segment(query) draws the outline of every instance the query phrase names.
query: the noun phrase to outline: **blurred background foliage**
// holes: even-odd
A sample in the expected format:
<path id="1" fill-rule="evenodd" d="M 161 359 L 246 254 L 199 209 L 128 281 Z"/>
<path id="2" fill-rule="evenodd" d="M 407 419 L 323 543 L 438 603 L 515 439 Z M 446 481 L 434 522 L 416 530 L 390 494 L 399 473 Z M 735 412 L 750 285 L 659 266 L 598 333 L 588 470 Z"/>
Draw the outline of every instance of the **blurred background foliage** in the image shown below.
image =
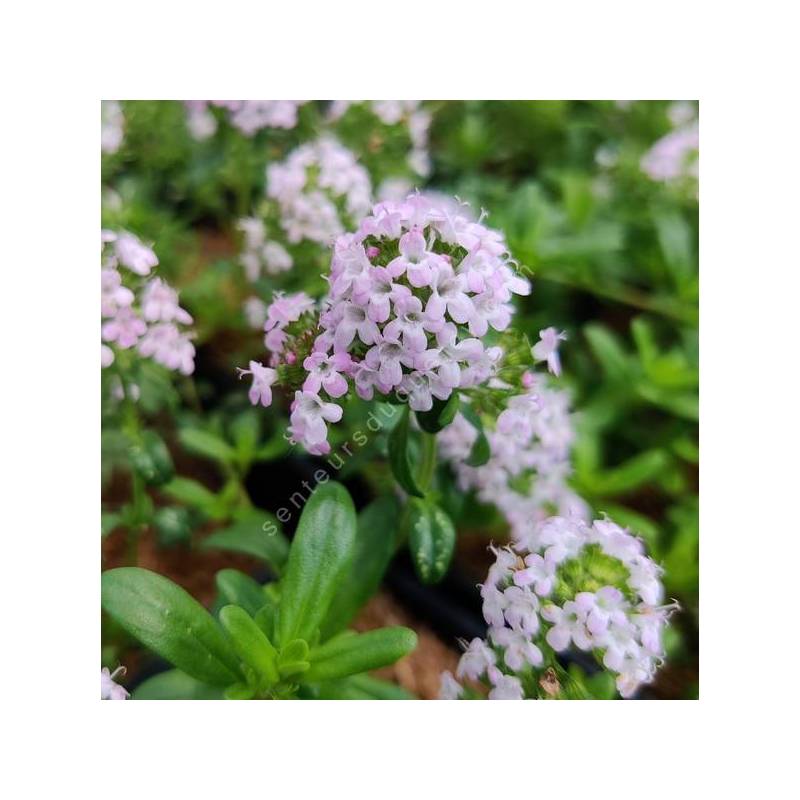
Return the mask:
<path id="1" fill-rule="evenodd" d="M 578 432 L 572 485 L 594 508 L 637 531 L 666 570 L 665 587 L 685 608 L 669 640 L 670 663 L 689 670 L 678 695 L 696 695 L 698 550 L 698 210 L 696 180 L 654 181 L 641 169 L 641 159 L 654 143 L 673 129 L 669 102 L 561 101 L 438 101 L 429 103 L 431 173 L 427 179 L 413 178 L 411 186 L 450 193 L 489 213 L 488 224 L 505 232 L 512 254 L 532 277 L 535 292 L 521 304 L 515 325 L 535 339 L 537 330 L 552 325 L 567 332 L 562 383 L 571 390 Z M 155 420 L 166 414 L 179 422 L 175 439 L 202 457 L 204 441 L 188 431 L 204 430 L 238 448 L 241 465 L 284 455 L 279 410 L 267 409 L 254 421 L 247 413 L 246 392 L 236 383 L 234 366 L 264 355 L 260 334 L 246 324 L 242 303 L 252 293 L 237 259 L 241 244 L 236 222 L 263 202 L 266 165 L 317 134 L 327 113 L 324 101 L 301 105 L 296 129 L 263 130 L 249 137 L 223 124 L 211 138 L 198 142 L 189 134 L 182 102 L 122 102 L 126 133 L 120 150 L 103 158 L 103 226 L 130 230 L 155 244 L 163 275 L 180 289 L 182 303 L 196 319 L 198 354 L 196 376 L 174 386 L 154 365 L 141 377 L 142 409 Z M 345 117 L 335 132 L 369 169 L 375 186 L 402 173 L 407 144 L 356 110 Z M 275 285 L 263 277 L 258 292 L 267 300 L 275 287 L 320 293 L 326 253 L 313 245 Z M 225 515 L 224 507 L 188 484 L 178 487 L 179 501 Z M 115 464 L 115 435 L 112 427 L 103 436 L 105 473 Z M 237 503 L 235 490 L 229 489 L 227 502 Z M 348 468 L 364 466 L 358 457 Z"/>

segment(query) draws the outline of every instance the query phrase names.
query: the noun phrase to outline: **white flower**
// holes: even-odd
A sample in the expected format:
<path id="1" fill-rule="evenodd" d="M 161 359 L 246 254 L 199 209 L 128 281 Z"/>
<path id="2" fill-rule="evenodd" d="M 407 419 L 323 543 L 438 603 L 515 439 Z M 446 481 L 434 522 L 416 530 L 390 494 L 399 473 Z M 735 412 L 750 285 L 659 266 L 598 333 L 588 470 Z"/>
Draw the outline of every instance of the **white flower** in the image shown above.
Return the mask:
<path id="1" fill-rule="evenodd" d="M 544 558 L 537 553 L 526 555 L 525 560 L 526 569 L 515 571 L 514 581 L 517 586 L 528 586 L 533 584 L 535 592 L 541 596 L 546 596 L 551 592 L 555 573 L 555 564 L 552 560 Z"/>
<path id="2" fill-rule="evenodd" d="M 492 626 L 502 626 L 505 622 L 504 611 L 508 604 L 509 600 L 504 593 L 498 589 L 491 583 L 486 583 L 481 588 L 481 596 L 483 600 L 482 608 L 484 617 L 487 623 Z"/>
<path id="3" fill-rule="evenodd" d="M 148 275 L 152 268 L 158 265 L 158 259 L 151 248 L 143 244 L 139 238 L 133 234 L 123 231 L 117 237 L 114 243 L 115 255 L 121 265 L 142 276 Z"/>
<path id="4" fill-rule="evenodd" d="M 124 666 L 120 666 L 111 674 L 108 668 L 101 668 L 101 700 L 125 700 L 130 696 L 128 691 L 123 687 L 115 682 L 116 678 L 125 674 L 126 670 Z"/>
<path id="5" fill-rule="evenodd" d="M 506 675 L 497 670 L 492 678 L 493 687 L 489 693 L 488 699 L 493 700 L 522 700 L 524 696 L 522 686 L 520 680 L 514 676 Z"/>
<path id="6" fill-rule="evenodd" d="M 444 671 L 441 676 L 441 684 L 440 688 L 439 699 L 444 700 L 457 700 L 463 693 L 463 688 L 455 679 L 449 671 Z"/>
<path id="7" fill-rule="evenodd" d="M 540 626 L 538 614 L 539 602 L 535 594 L 528 589 L 517 586 L 509 586 L 503 593 L 507 604 L 504 612 L 505 620 L 512 628 L 532 636 L 537 633 Z"/>
<path id="8" fill-rule="evenodd" d="M 505 648 L 504 661 L 509 668 L 515 671 L 522 670 L 526 664 L 533 666 L 540 666 L 543 662 L 543 656 L 541 650 L 533 643 L 528 635 L 522 631 L 505 627 L 493 628 L 489 629 L 489 637 L 496 645 Z"/>
<path id="9" fill-rule="evenodd" d="M 295 440 L 301 441 L 312 454 L 324 454 L 330 451 L 330 446 L 327 441 L 327 429 L 326 422 L 337 422 L 341 419 L 343 412 L 341 407 L 333 403 L 323 401 L 318 395 L 307 391 L 296 391 L 290 419 L 289 433 Z"/>
<path id="10" fill-rule="evenodd" d="M 539 331 L 540 339 L 531 349 L 532 356 L 535 361 L 546 361 L 550 372 L 559 377 L 561 371 L 560 360 L 558 352 L 559 342 L 567 339 L 566 332 L 558 332 L 553 326 Z"/>
<path id="11" fill-rule="evenodd" d="M 277 371 L 271 368 L 264 367 L 261 363 L 251 360 L 247 369 L 238 368 L 240 378 L 245 375 L 252 375 L 252 384 L 248 394 L 250 401 L 254 406 L 260 404 L 267 408 L 272 402 L 272 386 L 277 379 Z"/>
<path id="12" fill-rule="evenodd" d="M 474 680 L 479 679 L 496 661 L 496 657 L 494 653 L 481 638 L 473 638 L 460 658 L 456 673 L 457 677 L 461 679 L 465 677 Z"/>
<path id="13" fill-rule="evenodd" d="M 557 652 L 565 650 L 572 642 L 582 650 L 589 650 L 592 646 L 592 641 L 586 626 L 587 609 L 583 607 L 576 601 L 569 600 L 564 603 L 563 608 L 555 605 L 544 606 L 540 615 L 554 626 L 547 631 L 546 638 L 549 645 Z"/>

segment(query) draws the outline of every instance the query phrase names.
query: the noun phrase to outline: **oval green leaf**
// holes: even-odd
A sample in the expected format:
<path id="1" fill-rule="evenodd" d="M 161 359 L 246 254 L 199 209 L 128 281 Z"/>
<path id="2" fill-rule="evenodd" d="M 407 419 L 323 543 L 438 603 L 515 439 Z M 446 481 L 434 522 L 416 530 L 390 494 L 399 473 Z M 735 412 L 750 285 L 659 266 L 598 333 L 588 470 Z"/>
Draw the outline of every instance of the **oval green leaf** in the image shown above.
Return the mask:
<path id="1" fill-rule="evenodd" d="M 322 647 L 311 652 L 311 666 L 301 679 L 305 682 L 312 682 L 333 680 L 379 668 L 393 663 L 409 653 L 417 646 L 417 636 L 412 630 L 400 626 L 380 629 L 350 636 L 338 637 L 335 643 L 329 643 Z"/>
<path id="2" fill-rule="evenodd" d="M 416 571 L 421 581 L 427 584 L 435 583 L 442 579 L 446 573 L 453 555 L 456 536 L 455 529 L 448 515 L 436 504 L 416 500 L 411 503 L 409 518 L 409 548 Z"/>
<path id="3" fill-rule="evenodd" d="M 291 546 L 284 576 L 281 581 L 281 606 L 277 626 L 279 643 L 287 643 L 295 639 L 310 641 L 326 616 L 334 594 L 349 569 L 356 539 L 356 516 L 352 500 L 344 487 L 334 481 L 317 487 L 307 502 L 299 521 L 297 531 Z"/>
<path id="4" fill-rule="evenodd" d="M 223 569 L 216 574 L 215 581 L 220 594 L 224 603 L 240 606 L 253 616 L 268 602 L 261 585 L 248 575 L 235 569 Z"/>
<path id="5" fill-rule="evenodd" d="M 280 575 L 288 557 L 289 549 L 289 541 L 282 533 L 278 521 L 267 512 L 258 511 L 248 513 L 228 527 L 214 532 L 204 539 L 201 545 L 203 549 L 219 549 L 246 554 L 264 560 L 276 574 Z"/>
<path id="6" fill-rule="evenodd" d="M 258 676 L 269 684 L 277 683 L 280 679 L 277 668 L 277 652 L 275 648 L 263 632 L 244 609 L 235 605 L 228 605 L 221 609 L 219 615 L 220 621 L 230 638 L 234 649 L 241 660 L 255 671 Z"/>
<path id="7" fill-rule="evenodd" d="M 360 512 L 358 516 L 354 557 L 347 575 L 338 588 L 322 627 L 322 638 L 326 639 L 345 628 L 363 605 L 377 590 L 396 548 L 397 538 L 397 526 L 400 515 L 399 503 L 395 497 L 386 495 L 375 500 Z"/>
<path id="8" fill-rule="evenodd" d="M 102 605 L 105 611 L 130 634 L 146 646 L 198 681 L 214 685 L 228 685 L 241 678 L 236 657 L 214 619 L 205 608 L 183 589 L 168 579 L 147 570 L 135 567 L 125 567 L 104 572 L 101 581 Z"/>

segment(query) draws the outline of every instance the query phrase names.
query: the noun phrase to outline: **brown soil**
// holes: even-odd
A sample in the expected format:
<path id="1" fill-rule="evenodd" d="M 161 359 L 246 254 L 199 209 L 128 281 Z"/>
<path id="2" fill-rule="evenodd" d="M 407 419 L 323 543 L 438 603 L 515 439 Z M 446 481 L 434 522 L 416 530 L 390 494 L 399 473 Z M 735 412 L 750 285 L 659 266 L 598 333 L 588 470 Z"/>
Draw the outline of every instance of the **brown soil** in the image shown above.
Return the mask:
<path id="1" fill-rule="evenodd" d="M 256 559 L 243 555 L 212 550 L 204 551 L 196 547 L 180 546 L 166 548 L 158 545 L 152 532 L 147 532 L 140 538 L 136 566 L 151 570 L 168 578 L 181 586 L 202 603 L 208 607 L 216 595 L 215 576 L 220 569 L 233 568 L 252 575 L 261 565 Z M 126 531 L 119 529 L 108 535 L 102 543 L 102 564 L 104 570 L 120 566 L 128 566 Z"/>

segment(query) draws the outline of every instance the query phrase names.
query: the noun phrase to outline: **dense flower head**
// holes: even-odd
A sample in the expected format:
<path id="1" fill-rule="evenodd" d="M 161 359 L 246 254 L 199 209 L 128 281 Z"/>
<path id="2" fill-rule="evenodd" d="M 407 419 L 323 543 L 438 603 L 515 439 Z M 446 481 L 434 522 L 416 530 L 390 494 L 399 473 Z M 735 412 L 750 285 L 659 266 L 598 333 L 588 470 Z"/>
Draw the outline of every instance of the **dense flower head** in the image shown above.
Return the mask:
<path id="1" fill-rule="evenodd" d="M 193 100 L 184 102 L 187 112 L 187 123 L 192 136 L 199 140 L 206 139 L 215 133 L 217 125 L 216 119 L 210 110 L 210 106 L 226 110 L 229 123 L 247 136 L 251 136 L 260 130 L 266 128 L 292 129 L 297 125 L 298 109 L 305 101 L 283 100 Z"/>
<path id="2" fill-rule="evenodd" d="M 324 422 L 336 422 L 342 411 L 332 401 L 346 394 L 349 384 L 362 399 L 392 394 L 407 400 L 412 411 L 426 412 L 432 408 L 435 400 L 446 401 L 456 389 L 467 390 L 485 383 L 495 372 L 503 349 L 485 345 L 482 339 L 489 331 L 502 332 L 508 328 L 513 311 L 512 296 L 530 292 L 530 284 L 514 271 L 501 233 L 415 193 L 403 201 L 378 203 L 354 233 L 340 235 L 334 242 L 328 293 L 322 302 L 310 349 L 308 339 L 288 341 L 286 327 L 308 309 L 308 298 L 300 299 L 300 311 L 292 308 L 297 296 L 278 297 L 268 311 L 266 347 L 285 362 L 288 353 L 306 370 L 306 379 L 297 387 L 291 422 L 291 433 L 314 453 L 327 453 L 328 443 L 320 438 Z"/>
<path id="3" fill-rule="evenodd" d="M 192 335 L 184 326 L 192 325 L 193 319 L 179 304 L 178 293 L 161 278 L 149 276 L 152 269 L 159 263 L 153 250 L 132 233 L 103 230 L 101 236 L 101 336 L 104 343 L 101 349 L 101 363 L 103 367 L 110 367 L 115 361 L 115 347 L 120 350 L 136 349 L 140 355 L 186 375 L 193 373 L 195 349 L 191 341 Z"/>
<path id="4" fill-rule="evenodd" d="M 553 687 L 541 681 L 545 670 L 554 675 L 560 667 L 554 655 L 572 649 L 593 654 L 599 665 L 614 675 L 618 691 L 624 698 L 633 695 L 641 684 L 651 681 L 665 656 L 662 637 L 669 615 L 677 606 L 673 603 L 665 605 L 660 567 L 646 555 L 642 541 L 606 517 L 590 523 L 575 517 L 551 517 L 537 525 L 525 542 L 516 542 L 510 547 L 495 550 L 496 559 L 481 589 L 484 617 L 489 627 L 487 640 L 475 638 L 464 650 L 455 677 L 491 686 L 490 699 L 535 698 L 553 694 Z M 442 682 L 442 698 L 449 699 L 461 696 L 466 689 L 449 673 Z"/>
<path id="5" fill-rule="evenodd" d="M 308 240 L 327 245 L 343 232 L 348 221 L 357 219 L 369 211 L 371 200 L 371 184 L 368 172 L 358 162 L 352 153 L 331 136 L 323 136 L 316 141 L 304 144 L 293 150 L 283 162 L 272 164 L 267 168 L 267 195 L 279 203 L 281 215 L 281 224 L 290 244 Z"/>
<path id="6" fill-rule="evenodd" d="M 438 451 L 454 472 L 458 486 L 464 491 L 474 491 L 481 502 L 495 505 L 509 522 L 512 538 L 524 539 L 531 527 L 553 514 L 584 517 L 589 513 L 585 503 L 568 487 L 567 482 L 571 469 L 570 456 L 574 435 L 568 392 L 556 388 L 545 377 L 526 372 L 523 376 L 524 391 L 507 399 L 504 408 L 495 421 L 486 420 L 485 431 L 491 455 L 485 464 L 475 467 L 466 464 L 478 435 L 476 427 L 461 413 L 437 437 Z"/>

